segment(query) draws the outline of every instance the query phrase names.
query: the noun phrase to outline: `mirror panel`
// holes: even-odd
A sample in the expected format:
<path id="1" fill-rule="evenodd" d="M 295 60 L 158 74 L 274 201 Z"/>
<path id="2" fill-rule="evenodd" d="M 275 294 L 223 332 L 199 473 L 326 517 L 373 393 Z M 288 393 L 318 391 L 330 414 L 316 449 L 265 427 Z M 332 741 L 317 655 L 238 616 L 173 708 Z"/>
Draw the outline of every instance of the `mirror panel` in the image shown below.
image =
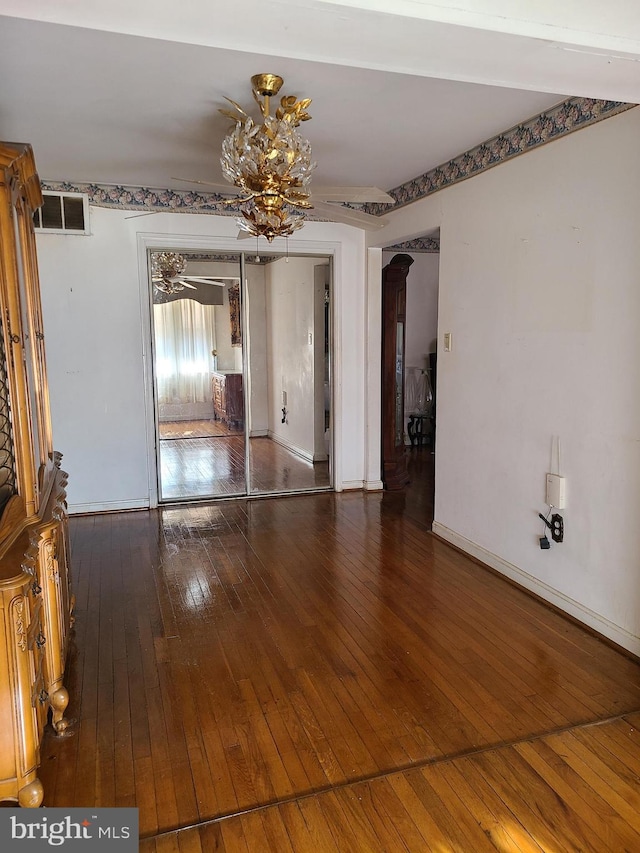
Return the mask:
<path id="1" fill-rule="evenodd" d="M 186 287 L 175 295 L 163 293 L 153 286 L 154 362 L 157 423 L 159 498 L 162 502 L 198 498 L 242 495 L 246 493 L 242 337 L 240 331 L 240 272 L 238 260 L 198 261 L 190 258 L 185 275 L 216 279 L 208 282 L 195 281 L 195 288 Z"/>
<path id="2" fill-rule="evenodd" d="M 329 325 L 330 259 L 325 257 L 276 257 L 258 269 L 248 263 L 246 268 L 247 296 L 248 358 L 250 382 L 249 407 L 249 494 L 313 490 L 330 487 L 330 428 Z"/>
<path id="3" fill-rule="evenodd" d="M 317 490 L 331 488 L 330 321 L 331 266 L 329 257 L 302 257 L 219 255 L 208 259 L 181 251 L 189 259 L 185 275 L 209 279 L 171 295 L 153 286 L 154 379 L 159 493 L 159 502 Z"/>

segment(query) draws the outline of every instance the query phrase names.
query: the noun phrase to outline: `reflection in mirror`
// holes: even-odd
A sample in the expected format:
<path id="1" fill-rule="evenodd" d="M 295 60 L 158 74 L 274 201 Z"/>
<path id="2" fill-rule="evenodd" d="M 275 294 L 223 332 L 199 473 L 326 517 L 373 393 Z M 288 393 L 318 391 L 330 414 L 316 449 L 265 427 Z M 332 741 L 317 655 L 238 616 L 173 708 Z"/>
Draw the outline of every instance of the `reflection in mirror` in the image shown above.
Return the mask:
<path id="1" fill-rule="evenodd" d="M 245 494 L 244 414 L 242 374 L 242 343 L 237 334 L 239 318 L 239 264 L 237 259 L 228 261 L 199 261 L 187 254 L 188 261 L 185 276 L 210 277 L 212 281 L 197 281 L 173 294 L 166 293 L 153 286 L 154 369 L 158 433 L 158 472 L 160 501 Z"/>
<path id="2" fill-rule="evenodd" d="M 329 257 L 276 257 L 265 265 L 246 265 L 249 387 L 248 404 L 249 468 L 249 492 L 253 494 L 322 489 L 330 487 L 330 450 L 329 319 L 330 269 Z"/>
<path id="3" fill-rule="evenodd" d="M 330 345 L 330 259 L 326 257 L 247 257 L 243 264 L 245 287 L 241 283 L 240 255 L 197 256 L 184 251 L 188 261 L 184 275 L 196 285 L 168 294 L 153 284 L 154 372 L 157 429 L 159 498 L 162 502 L 331 488 Z"/>
<path id="4" fill-rule="evenodd" d="M 396 342 L 395 365 L 395 414 L 394 418 L 396 427 L 395 444 L 398 445 L 402 444 L 404 440 L 404 417 L 403 400 L 404 378 L 404 367 L 403 363 L 404 355 L 404 321 L 398 321 L 396 325 Z"/>

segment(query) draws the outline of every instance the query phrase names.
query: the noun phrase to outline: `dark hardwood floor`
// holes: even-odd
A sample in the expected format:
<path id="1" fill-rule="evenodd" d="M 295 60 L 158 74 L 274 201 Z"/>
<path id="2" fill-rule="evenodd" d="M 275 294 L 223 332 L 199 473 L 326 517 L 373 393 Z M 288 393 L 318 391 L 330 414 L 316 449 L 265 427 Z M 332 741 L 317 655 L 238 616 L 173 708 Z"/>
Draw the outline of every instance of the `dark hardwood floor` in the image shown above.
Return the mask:
<path id="1" fill-rule="evenodd" d="M 70 715 L 77 720 L 68 739 L 45 739 L 41 774 L 47 806 L 138 806 L 143 851 L 411 851 L 596 851 L 640 851 L 640 664 L 436 539 L 427 530 L 428 491 L 413 478 L 414 493 L 330 493 L 71 518 L 72 562 L 78 613 L 69 670 Z M 415 453 L 417 465 L 433 464 L 423 449 Z"/>
<path id="2" fill-rule="evenodd" d="M 243 434 L 243 429 L 239 424 L 229 425 L 222 421 L 212 418 L 206 419 L 171 421 L 160 421 L 158 427 L 160 440 L 184 439 L 189 438 L 202 438 L 216 436 L 238 435 Z"/>
<path id="3" fill-rule="evenodd" d="M 435 455 L 428 446 L 414 446 L 407 448 L 407 468 L 410 480 L 405 488 L 396 492 L 390 492 L 385 495 L 386 504 L 389 509 L 393 508 L 404 517 L 422 525 L 430 531 L 434 516 L 434 495 Z"/>
<path id="4" fill-rule="evenodd" d="M 167 439 L 160 441 L 160 466 L 161 496 L 164 502 L 183 500 L 190 498 L 225 497 L 246 494 L 245 459 L 245 434 L 221 435 Z M 329 465 L 327 461 L 311 463 L 268 437 L 249 438 L 249 494 L 329 488 L 330 484 Z"/>

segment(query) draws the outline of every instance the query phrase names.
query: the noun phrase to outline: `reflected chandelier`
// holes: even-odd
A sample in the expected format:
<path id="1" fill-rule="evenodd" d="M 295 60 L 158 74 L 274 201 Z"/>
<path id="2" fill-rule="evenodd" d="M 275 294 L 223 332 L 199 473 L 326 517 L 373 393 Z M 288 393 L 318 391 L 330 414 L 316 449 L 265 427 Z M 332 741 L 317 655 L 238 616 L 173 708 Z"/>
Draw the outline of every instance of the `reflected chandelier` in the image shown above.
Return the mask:
<path id="1" fill-rule="evenodd" d="M 300 123 L 312 118 L 306 111 L 312 99 L 298 99 L 292 95 L 282 97 L 274 115 L 270 115 L 270 99 L 278 93 L 283 83 L 283 78 L 272 74 L 259 74 L 251 78 L 253 94 L 262 114 L 262 123 L 258 124 L 235 102 L 226 97 L 236 112 L 225 109 L 219 111 L 235 122 L 234 128 L 225 138 L 222 145 L 221 167 L 224 177 L 242 191 L 243 195 L 232 203 L 240 203 L 242 215 L 238 220 L 239 227 L 255 236 L 264 236 L 270 242 L 277 236 L 287 237 L 304 224 L 304 214 L 295 212 L 311 208 L 309 183 L 315 164 L 312 160 L 310 143 L 296 130 Z"/>
<path id="2" fill-rule="evenodd" d="M 179 292 L 185 288 L 185 284 L 180 277 L 184 274 L 187 264 L 187 260 L 183 255 L 172 252 L 155 252 L 151 254 L 151 266 L 152 282 L 157 289 L 165 293 L 173 294 Z"/>

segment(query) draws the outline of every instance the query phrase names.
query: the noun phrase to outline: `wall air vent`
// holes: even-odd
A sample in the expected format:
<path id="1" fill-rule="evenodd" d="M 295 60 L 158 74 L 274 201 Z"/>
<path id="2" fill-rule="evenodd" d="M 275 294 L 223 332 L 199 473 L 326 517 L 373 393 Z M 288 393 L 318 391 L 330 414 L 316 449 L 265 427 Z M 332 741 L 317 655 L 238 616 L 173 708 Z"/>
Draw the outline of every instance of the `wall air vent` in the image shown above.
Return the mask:
<path id="1" fill-rule="evenodd" d="M 75 234 L 88 235 L 89 211 L 87 194 L 44 191 L 43 196 L 44 202 L 42 207 L 34 212 L 34 224 L 35 230 L 41 232 Z"/>

